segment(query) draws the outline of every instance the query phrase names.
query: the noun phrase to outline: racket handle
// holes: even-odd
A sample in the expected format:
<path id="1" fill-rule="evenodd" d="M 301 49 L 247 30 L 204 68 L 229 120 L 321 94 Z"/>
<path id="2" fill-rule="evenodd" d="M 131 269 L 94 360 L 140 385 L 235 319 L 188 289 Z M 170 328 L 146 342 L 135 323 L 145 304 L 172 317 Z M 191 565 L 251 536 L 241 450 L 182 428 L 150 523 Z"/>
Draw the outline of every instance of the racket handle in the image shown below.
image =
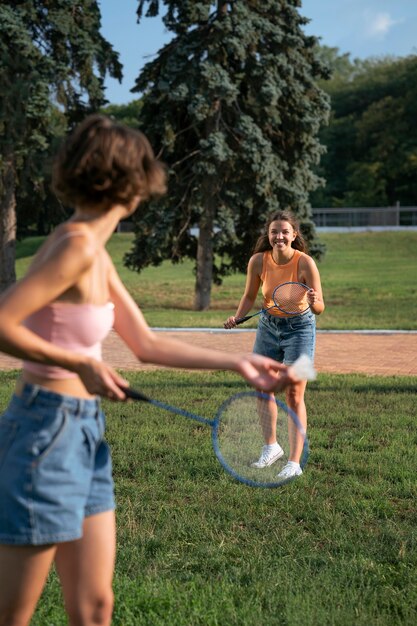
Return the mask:
<path id="1" fill-rule="evenodd" d="M 248 316 L 243 317 L 235 320 L 235 324 L 238 325 L 243 323 L 248 320 L 252 317 L 253 317 L 252 315 L 248 315 Z"/>
<path id="2" fill-rule="evenodd" d="M 133 388 L 128 386 L 128 387 L 120 386 L 121 390 L 125 393 L 126 397 L 136 400 L 150 402 L 150 399 L 145 395 L 137 390 L 133 389 Z"/>

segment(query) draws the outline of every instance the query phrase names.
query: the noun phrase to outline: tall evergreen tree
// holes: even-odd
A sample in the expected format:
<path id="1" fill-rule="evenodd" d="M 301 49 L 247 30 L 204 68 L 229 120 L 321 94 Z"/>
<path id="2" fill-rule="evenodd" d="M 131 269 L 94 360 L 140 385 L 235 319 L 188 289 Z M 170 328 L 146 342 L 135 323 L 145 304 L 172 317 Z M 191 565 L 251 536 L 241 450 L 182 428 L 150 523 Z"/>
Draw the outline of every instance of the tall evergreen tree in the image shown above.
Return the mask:
<path id="1" fill-rule="evenodd" d="M 41 156 L 47 150 L 56 128 L 56 115 L 57 107 L 66 112 L 70 124 L 77 121 L 89 111 L 98 109 L 104 102 L 104 79 L 107 73 L 121 80 L 121 67 L 116 53 L 100 33 L 100 13 L 96 0 L 2 0 L 0 7 L 0 263 L 0 292 L 15 280 L 16 199 L 16 187 L 24 176 L 36 187 L 42 179 Z"/>
<path id="2" fill-rule="evenodd" d="M 249 254 L 268 213 L 279 208 L 292 208 L 301 221 L 306 235 L 316 253 L 321 252 L 315 238 L 308 195 L 320 181 L 311 171 L 323 152 L 316 135 L 328 116 L 329 100 L 315 81 L 328 75 L 326 67 L 316 56 L 316 39 L 305 35 L 303 28 L 307 21 L 298 11 L 300 0 L 216 0 L 140 0 L 137 17 L 157 15 L 164 8 L 163 21 L 174 37 L 143 70 L 133 90 L 144 94 L 141 118 L 144 129 L 171 170 L 169 192 L 165 199 L 150 205 L 137 224 L 134 248 L 127 257 L 128 264 L 137 269 L 169 259 L 175 262 L 186 256 L 196 260 L 195 310 L 203 310 L 209 306 L 212 282 L 233 271 L 245 270 Z M 191 226 L 198 226 L 198 240 L 189 233 Z"/>

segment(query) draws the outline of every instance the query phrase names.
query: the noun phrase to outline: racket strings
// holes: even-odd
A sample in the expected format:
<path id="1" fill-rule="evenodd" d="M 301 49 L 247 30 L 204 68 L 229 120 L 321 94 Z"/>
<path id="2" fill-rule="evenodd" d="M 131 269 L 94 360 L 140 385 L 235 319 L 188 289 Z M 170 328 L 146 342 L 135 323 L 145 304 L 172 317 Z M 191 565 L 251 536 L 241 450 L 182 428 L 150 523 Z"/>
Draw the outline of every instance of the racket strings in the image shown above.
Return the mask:
<path id="1" fill-rule="evenodd" d="M 276 288 L 273 294 L 273 299 L 276 306 L 283 311 L 290 314 L 297 314 L 306 311 L 308 307 L 307 296 L 307 292 L 308 288 L 301 284 L 297 283 L 286 283 Z"/>
<path id="2" fill-rule="evenodd" d="M 296 426 L 289 416 L 287 411 L 279 406 L 273 397 L 262 393 L 262 397 L 247 394 L 240 398 L 236 398 L 223 409 L 218 427 L 217 437 L 219 451 L 224 462 L 239 478 L 261 484 L 279 484 L 282 480 L 277 476 L 289 459 L 291 443 Z M 265 447 L 275 437 L 283 452 L 269 464 L 259 468 L 259 461 L 265 453 Z"/>

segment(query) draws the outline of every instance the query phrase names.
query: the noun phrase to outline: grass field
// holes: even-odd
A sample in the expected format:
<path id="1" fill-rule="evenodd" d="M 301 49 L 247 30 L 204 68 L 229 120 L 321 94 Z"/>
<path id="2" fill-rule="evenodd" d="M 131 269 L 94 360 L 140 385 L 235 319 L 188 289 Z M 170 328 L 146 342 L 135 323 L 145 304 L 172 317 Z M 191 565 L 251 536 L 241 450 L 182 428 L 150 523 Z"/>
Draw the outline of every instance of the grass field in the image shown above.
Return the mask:
<path id="1" fill-rule="evenodd" d="M 327 246 L 327 254 L 319 265 L 327 309 L 317 320 L 319 329 L 347 330 L 352 329 L 392 329 L 417 330 L 417 232 L 375 232 L 332 234 L 321 234 L 320 238 Z M 193 265 L 189 260 L 176 266 L 166 262 L 159 267 L 151 267 L 138 274 L 125 268 L 123 264 L 123 255 L 131 246 L 133 234 L 115 234 L 109 245 L 109 250 L 126 285 L 142 309 L 149 324 L 155 327 L 222 327 L 224 320 L 235 311 L 244 288 L 245 275 L 237 274 L 226 278 L 221 286 L 213 286 L 211 309 L 203 312 L 192 311 L 194 287 Z M 21 242 L 18 246 L 17 272 L 20 277 L 42 239 L 34 238 Z M 244 327 L 255 327 L 257 318 L 247 323 Z"/>
<path id="2" fill-rule="evenodd" d="M 319 380 L 309 384 L 307 395 L 311 456 L 303 477 L 279 490 L 252 489 L 234 482 L 221 468 L 211 448 L 210 428 L 148 406 L 106 404 L 108 439 L 112 446 L 117 503 L 118 549 L 114 589 L 116 598 L 113 626 L 254 626 L 260 623 L 276 626 L 414 626 L 417 620 L 417 529 L 416 496 L 417 437 L 415 426 L 415 378 L 320 374 Z M 360 328 L 417 329 L 416 308 L 417 233 L 323 234 L 329 252 L 320 266 L 327 307 L 325 314 L 319 318 L 319 328 L 346 329 Z M 209 312 L 198 313 L 191 310 L 194 281 L 191 264 L 150 268 L 139 275 L 122 267 L 122 255 L 130 247 L 131 235 L 114 235 L 108 247 L 124 280 L 152 326 L 220 326 L 224 318 L 234 311 L 243 289 L 244 275 L 229 276 L 222 287 L 213 289 L 213 306 Z M 149 395 L 211 418 L 221 402 L 229 395 L 244 388 L 242 381 L 231 374 L 153 371 L 127 374 L 131 382 Z M 62 626 L 66 623 L 58 580 L 52 572 L 31 626 Z M 28 240 L 19 244 L 17 274 L 21 275 L 41 240 Z M 14 372 L 0 372 L 0 398 L 4 407 L 13 386 Z"/>
<path id="3" fill-rule="evenodd" d="M 108 418 L 108 439 L 112 445 L 117 500 L 118 550 L 115 583 L 116 604 L 114 626 L 253 626 L 260 623 L 289 626 L 414 626 L 417 613 L 417 529 L 416 496 L 417 437 L 415 427 L 415 379 L 325 375 L 310 385 L 307 397 L 312 455 L 302 478 L 278 490 L 253 489 L 234 482 L 222 469 L 212 452 L 209 428 L 146 405 L 105 405 Z M 128 377 L 148 394 L 211 418 L 221 400 L 244 387 L 238 378 L 230 374 L 145 372 Z M 66 623 L 58 580 L 52 573 L 31 626 L 62 626 Z M 0 373 L 2 405 L 12 388 L 13 373 Z"/>

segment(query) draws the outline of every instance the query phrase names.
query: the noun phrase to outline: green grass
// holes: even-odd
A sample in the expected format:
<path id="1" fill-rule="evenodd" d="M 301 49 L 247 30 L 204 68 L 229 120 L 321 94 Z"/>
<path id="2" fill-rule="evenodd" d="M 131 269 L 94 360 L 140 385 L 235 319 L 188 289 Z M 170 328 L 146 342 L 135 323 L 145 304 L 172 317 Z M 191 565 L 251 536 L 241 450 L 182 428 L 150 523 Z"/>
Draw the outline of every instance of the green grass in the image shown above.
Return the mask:
<path id="1" fill-rule="evenodd" d="M 317 320 L 319 329 L 347 330 L 352 329 L 392 329 L 417 330 L 417 318 L 414 313 L 417 309 L 417 231 L 397 232 L 322 234 L 321 239 L 327 246 L 327 254 L 319 265 L 327 309 Z M 198 312 L 192 310 L 195 279 L 191 260 L 174 266 L 167 261 L 160 266 L 148 268 L 139 274 L 123 267 L 123 254 L 131 248 L 133 234 L 115 234 L 109 244 L 109 250 L 127 287 L 143 311 L 150 326 L 171 327 L 221 327 L 225 318 L 234 313 L 244 288 L 245 275 L 237 274 L 226 278 L 221 286 L 213 286 L 211 307 L 208 311 Z M 17 249 L 17 275 L 21 276 L 42 239 L 36 238 L 19 243 Z M 256 326 L 256 318 L 246 324 L 247 328 Z"/>
<path id="2" fill-rule="evenodd" d="M 417 438 L 415 426 L 415 379 L 408 377 L 374 377 L 322 374 L 308 389 L 311 455 L 303 477 L 279 490 L 252 489 L 236 482 L 223 471 L 211 449 L 210 428 L 144 404 L 117 405 L 106 404 L 109 441 L 112 445 L 117 502 L 118 550 L 114 587 L 116 600 L 113 626 L 252 626 L 260 623 L 289 626 L 414 626 L 417 608 L 417 537 L 416 496 Z M 209 417 L 225 397 L 244 388 L 239 378 L 229 373 L 188 373 L 157 371 L 128 374 L 130 381 L 150 395 Z M 52 572 L 31 626 L 60 626 L 66 624 L 58 580 Z M 0 373 L 2 406 L 8 399 L 15 373 Z"/>
<path id="3" fill-rule="evenodd" d="M 252 626 L 259 623 L 284 626 L 414 626 L 417 612 L 417 536 L 416 495 L 417 438 L 415 427 L 415 378 L 322 374 L 308 389 L 309 436 L 312 453 L 303 478 L 277 490 L 252 489 L 236 483 L 222 470 L 211 449 L 210 428 L 148 406 L 131 403 L 124 405 L 106 404 L 108 439 L 112 446 L 117 503 L 118 551 L 114 586 L 116 601 L 113 626 Z M 416 329 L 417 233 L 322 234 L 329 251 L 320 266 L 327 308 L 319 323 L 321 329 L 386 328 Z M 191 263 L 147 269 L 140 276 L 122 266 L 123 253 L 131 246 L 132 235 L 118 234 L 113 237 L 108 247 L 124 281 L 152 326 L 221 326 L 222 320 L 234 310 L 244 287 L 244 275 L 226 278 L 222 287 L 214 287 L 211 311 L 199 313 L 191 310 L 194 279 Z M 244 387 L 240 380 L 228 373 L 184 373 L 160 371 L 124 374 L 147 394 L 210 418 L 223 399 Z M 60 626 L 66 624 L 59 582 L 52 571 L 31 626 Z M 25 241 L 18 245 L 17 275 L 23 274 L 41 239 Z M 0 372 L 0 399 L 4 407 L 14 384 L 15 372 Z"/>
<path id="4" fill-rule="evenodd" d="M 416 495 L 417 438 L 415 427 L 415 378 L 324 375 L 309 385 L 307 397 L 311 458 L 302 478 L 278 490 L 251 489 L 237 483 L 224 473 L 212 452 L 209 428 L 150 406 L 106 404 L 109 441 L 112 445 L 117 502 L 118 550 L 114 587 L 116 598 L 113 626 L 252 626 L 259 623 L 284 626 L 414 626 L 417 612 L 417 536 Z M 322 234 L 329 251 L 320 266 L 327 307 L 318 324 L 321 329 L 386 328 L 417 329 L 416 306 L 417 233 Z M 210 312 L 192 312 L 194 281 L 191 263 L 147 269 L 140 276 L 122 266 L 123 253 L 131 247 L 132 235 L 114 235 L 108 247 L 124 281 L 152 326 L 220 326 L 224 318 L 234 311 L 243 289 L 245 276 L 237 275 L 226 279 L 222 287 L 214 287 Z M 125 374 L 133 383 L 150 395 L 210 418 L 223 399 L 244 387 L 240 380 L 228 373 L 185 373 L 160 371 Z M 31 626 L 62 626 L 66 623 L 60 588 L 56 575 L 52 572 Z M 17 273 L 21 276 L 42 239 L 22 241 L 18 247 Z M 5 407 L 16 377 L 14 372 L 0 372 L 0 399 Z"/>

